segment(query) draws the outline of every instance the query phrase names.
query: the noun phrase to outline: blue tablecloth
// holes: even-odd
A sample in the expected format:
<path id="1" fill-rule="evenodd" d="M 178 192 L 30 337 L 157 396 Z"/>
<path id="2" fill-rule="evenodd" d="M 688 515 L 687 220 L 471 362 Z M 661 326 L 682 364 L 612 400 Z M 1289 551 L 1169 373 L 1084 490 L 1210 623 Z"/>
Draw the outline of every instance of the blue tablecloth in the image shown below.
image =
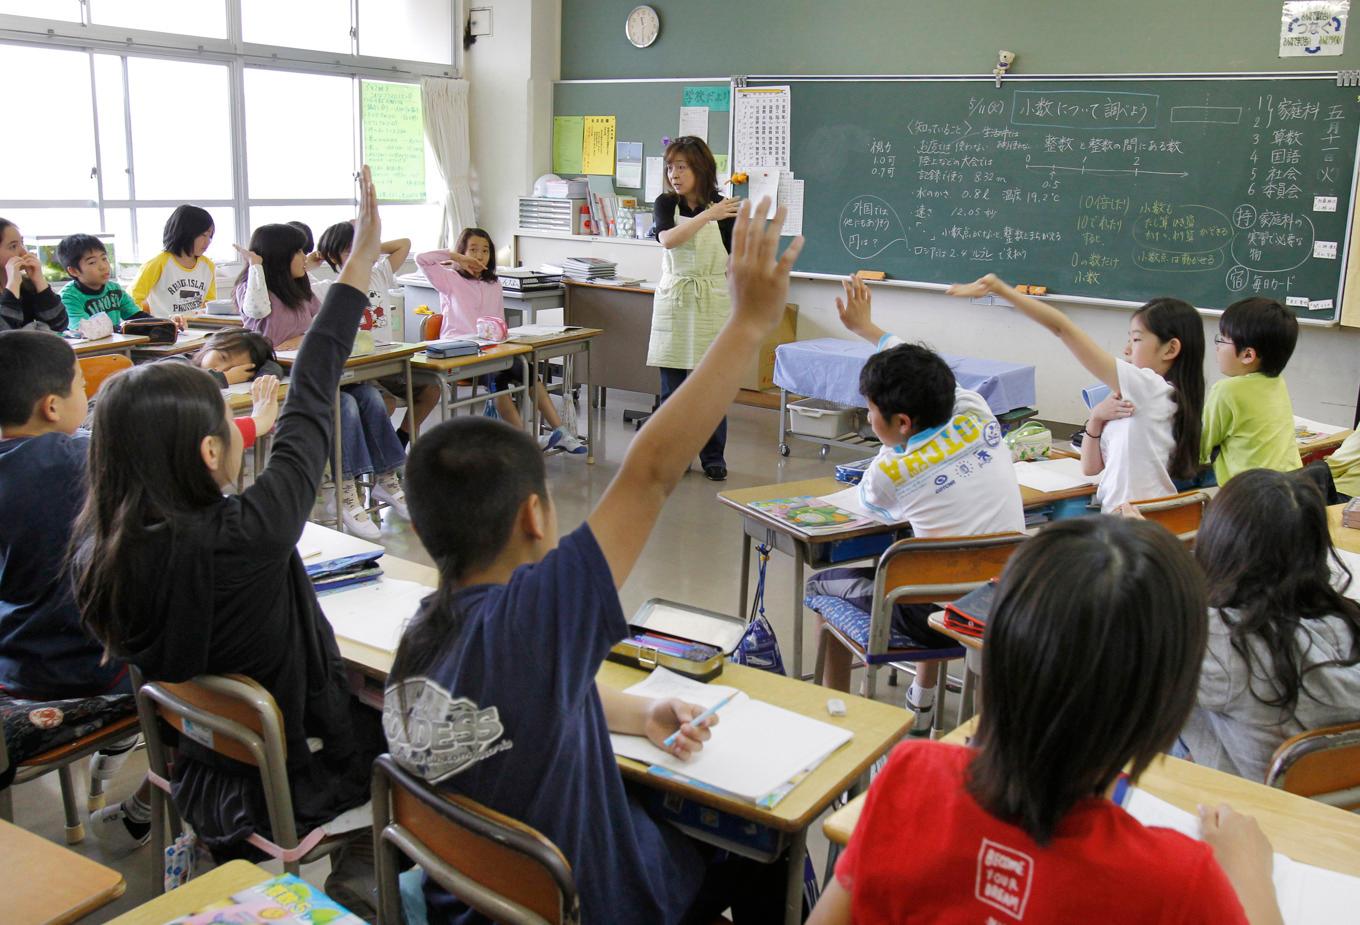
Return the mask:
<path id="1" fill-rule="evenodd" d="M 823 399 L 865 408 L 865 401 L 859 391 L 858 382 L 861 369 L 875 348 L 868 342 L 829 338 L 781 344 L 776 348 L 774 381 L 777 386 L 802 396 Z M 995 414 L 1002 414 L 1017 408 L 1035 406 L 1035 366 L 978 358 L 941 354 L 954 372 L 958 385 L 980 393 Z"/>

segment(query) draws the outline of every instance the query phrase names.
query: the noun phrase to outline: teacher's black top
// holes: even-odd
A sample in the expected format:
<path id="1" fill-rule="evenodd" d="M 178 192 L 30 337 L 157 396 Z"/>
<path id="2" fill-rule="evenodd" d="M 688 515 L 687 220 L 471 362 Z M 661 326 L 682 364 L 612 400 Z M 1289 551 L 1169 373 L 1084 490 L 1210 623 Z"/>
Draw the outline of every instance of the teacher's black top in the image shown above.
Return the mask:
<path id="1" fill-rule="evenodd" d="M 663 193 L 656 198 L 654 205 L 654 225 L 651 235 L 655 240 L 661 232 L 675 227 L 677 209 L 681 217 L 689 218 L 698 214 L 702 209 L 695 210 L 690 208 L 686 202 L 673 193 Z M 735 219 L 724 219 L 717 222 L 725 249 L 731 253 L 731 237 Z M 707 208 L 708 204 L 721 201 L 722 195 L 715 190 L 709 194 L 708 201 L 703 208 Z"/>

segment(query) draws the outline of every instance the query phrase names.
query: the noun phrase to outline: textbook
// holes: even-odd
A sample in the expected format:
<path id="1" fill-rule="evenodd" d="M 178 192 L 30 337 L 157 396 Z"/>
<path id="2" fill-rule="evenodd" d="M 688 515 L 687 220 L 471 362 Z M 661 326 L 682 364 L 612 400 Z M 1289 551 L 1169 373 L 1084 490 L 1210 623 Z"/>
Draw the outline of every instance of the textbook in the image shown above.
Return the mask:
<path id="1" fill-rule="evenodd" d="M 650 773 L 687 780 L 768 809 L 778 803 L 801 779 L 852 738 L 852 731 L 753 699 L 736 688 L 693 681 L 659 667 L 644 680 L 627 689 L 626 693 L 651 698 L 678 698 L 708 709 L 734 694 L 732 701 L 719 710 L 711 737 L 702 750 L 688 760 L 679 760 L 651 743 L 645 736 L 610 734 L 614 753 L 649 765 Z"/>
<path id="2" fill-rule="evenodd" d="M 1354 920 L 1354 911 L 1360 907 L 1360 878 L 1299 862 L 1276 851 L 1273 861 L 1273 878 L 1277 898 L 1285 925 L 1314 925 L 1318 923 L 1337 923 Z M 1201 839 L 1200 821 L 1197 816 L 1122 780 L 1115 794 L 1115 801 L 1143 825 L 1170 828 L 1195 839 Z"/>
<path id="3" fill-rule="evenodd" d="M 811 534 L 826 533 L 868 524 L 874 522 L 856 515 L 824 499 L 813 496 L 799 496 L 793 497 L 749 502 L 748 507 L 771 515 L 796 527 L 803 532 Z"/>
<path id="4" fill-rule="evenodd" d="M 1324 437 L 1328 437 L 1346 430 L 1345 427 L 1327 424 L 1296 416 L 1294 418 L 1296 443 L 1302 445 Z"/>
<path id="5" fill-rule="evenodd" d="M 292 874 L 285 874 L 234 894 L 227 899 L 206 906 L 198 912 L 170 920 L 166 925 L 292 925 L 362 925 L 362 920 L 331 899 L 321 890 Z"/>

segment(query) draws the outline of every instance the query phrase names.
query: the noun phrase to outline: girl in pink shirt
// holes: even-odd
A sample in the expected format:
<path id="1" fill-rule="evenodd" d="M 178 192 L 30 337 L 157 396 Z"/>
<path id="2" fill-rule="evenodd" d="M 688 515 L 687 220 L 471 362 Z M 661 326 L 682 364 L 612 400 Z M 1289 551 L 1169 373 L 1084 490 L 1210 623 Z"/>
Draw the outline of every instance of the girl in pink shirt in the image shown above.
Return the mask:
<path id="1" fill-rule="evenodd" d="M 438 250 L 419 254 L 415 261 L 430 283 L 440 293 L 442 321 L 440 339 L 476 337 L 478 318 L 493 317 L 504 321 L 503 290 L 495 271 L 495 248 L 489 234 L 481 228 L 464 228 L 452 250 Z M 565 429 L 541 380 L 535 384 L 534 398 L 542 418 L 553 430 L 539 437 L 539 444 L 544 450 L 558 448 L 574 455 L 586 454 L 588 448 L 579 438 Z M 516 428 L 523 428 L 522 418 L 506 389 L 521 382 L 518 367 L 492 376 L 497 393 L 494 399 L 498 416 Z"/>

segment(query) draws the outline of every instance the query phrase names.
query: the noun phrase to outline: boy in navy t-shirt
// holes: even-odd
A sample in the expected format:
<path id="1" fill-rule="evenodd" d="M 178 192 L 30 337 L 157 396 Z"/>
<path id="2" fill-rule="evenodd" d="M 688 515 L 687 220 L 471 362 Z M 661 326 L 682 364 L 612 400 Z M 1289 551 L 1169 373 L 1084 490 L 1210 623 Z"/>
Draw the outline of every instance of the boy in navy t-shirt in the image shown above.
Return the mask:
<path id="1" fill-rule="evenodd" d="M 383 720 L 393 756 L 424 778 L 533 826 L 554 842 L 573 867 L 584 922 L 651 923 L 705 922 L 730 907 L 738 923 L 782 920 L 783 866 L 730 861 L 711 865 L 703 849 L 667 825 L 656 822 L 626 791 L 608 738 L 610 731 L 647 735 L 656 745 L 679 730 L 672 752 L 683 757 L 702 748 L 710 732 L 691 723 L 702 708 L 676 700 L 649 700 L 600 687 L 594 679 L 609 648 L 629 633 L 617 593 L 634 566 L 665 501 L 736 395 L 742 368 L 783 312 L 790 269 L 801 246 L 801 238 L 776 259 L 784 210 L 771 222 L 750 219 L 748 207 L 737 221 L 729 273 L 734 313 L 692 375 L 634 439 L 621 468 L 586 522 L 560 539 L 541 454 L 530 437 L 500 422 L 465 417 L 440 425 L 416 443 L 406 469 L 414 528 L 441 570 L 441 585 L 405 632 L 390 675 Z M 485 920 L 427 880 L 426 891 L 431 922 L 479 922 Z"/>

